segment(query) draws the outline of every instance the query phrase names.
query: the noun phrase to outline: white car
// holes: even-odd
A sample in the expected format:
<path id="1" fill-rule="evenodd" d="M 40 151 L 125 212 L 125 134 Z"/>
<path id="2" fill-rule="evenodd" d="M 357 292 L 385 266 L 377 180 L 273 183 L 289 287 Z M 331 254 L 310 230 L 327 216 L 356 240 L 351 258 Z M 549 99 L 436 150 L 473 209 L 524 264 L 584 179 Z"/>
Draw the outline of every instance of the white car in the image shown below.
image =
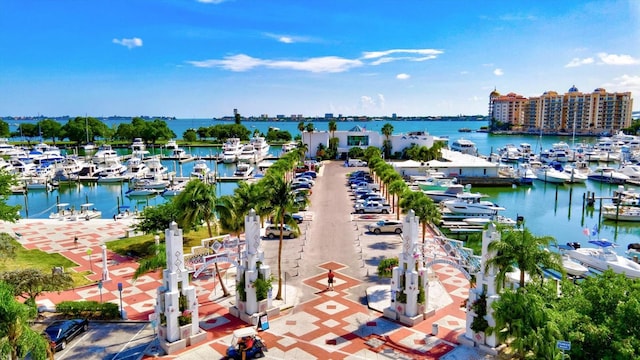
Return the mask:
<path id="1" fill-rule="evenodd" d="M 305 183 L 310 185 L 314 187 L 315 183 L 314 181 L 304 177 L 300 177 L 292 180 L 291 184 Z"/>
<path id="2" fill-rule="evenodd" d="M 385 204 L 374 202 L 365 202 L 367 203 L 357 204 L 354 206 L 355 212 L 359 214 L 370 213 L 377 213 L 386 214 L 390 213 L 391 209 L 389 204 Z"/>
<path id="3" fill-rule="evenodd" d="M 370 202 L 383 203 L 385 202 L 385 199 L 382 197 L 378 195 L 374 195 L 365 199 L 360 198 L 356 199 L 355 203 L 357 204 L 362 203 Z"/>

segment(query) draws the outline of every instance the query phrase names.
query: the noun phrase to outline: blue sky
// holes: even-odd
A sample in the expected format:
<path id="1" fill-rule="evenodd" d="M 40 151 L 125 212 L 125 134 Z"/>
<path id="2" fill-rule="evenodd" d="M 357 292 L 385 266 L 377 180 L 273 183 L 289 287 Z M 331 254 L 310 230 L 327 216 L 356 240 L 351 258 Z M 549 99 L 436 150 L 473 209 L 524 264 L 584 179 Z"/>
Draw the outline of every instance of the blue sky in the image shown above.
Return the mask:
<path id="1" fill-rule="evenodd" d="M 301 114 L 305 116 L 321 116 L 326 113 L 377 116 L 487 114 L 489 93 L 495 88 L 502 93 L 514 92 L 526 96 L 537 96 L 550 89 L 564 94 L 573 84 L 585 93 L 602 86 L 609 91 L 631 91 L 635 98 L 634 111 L 640 107 L 640 1 L 574 0 L 553 1 L 353 0 L 294 1 L 276 0 L 0 0 L 0 116 L 46 115 L 57 116 L 161 115 L 182 118 L 204 118 L 231 115 L 235 107 L 243 116 Z"/>

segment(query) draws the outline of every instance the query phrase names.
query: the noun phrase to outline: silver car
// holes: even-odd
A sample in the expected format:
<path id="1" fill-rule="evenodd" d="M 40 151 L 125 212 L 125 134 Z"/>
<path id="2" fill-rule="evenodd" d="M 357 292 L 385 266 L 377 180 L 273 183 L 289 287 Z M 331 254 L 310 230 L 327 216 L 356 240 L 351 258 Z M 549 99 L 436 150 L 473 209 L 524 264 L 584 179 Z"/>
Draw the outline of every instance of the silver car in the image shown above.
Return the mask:
<path id="1" fill-rule="evenodd" d="M 367 230 L 375 234 L 379 234 L 384 232 L 391 233 L 401 234 L 403 230 L 403 225 L 401 221 L 386 220 L 382 220 L 375 223 L 367 226 Z"/>

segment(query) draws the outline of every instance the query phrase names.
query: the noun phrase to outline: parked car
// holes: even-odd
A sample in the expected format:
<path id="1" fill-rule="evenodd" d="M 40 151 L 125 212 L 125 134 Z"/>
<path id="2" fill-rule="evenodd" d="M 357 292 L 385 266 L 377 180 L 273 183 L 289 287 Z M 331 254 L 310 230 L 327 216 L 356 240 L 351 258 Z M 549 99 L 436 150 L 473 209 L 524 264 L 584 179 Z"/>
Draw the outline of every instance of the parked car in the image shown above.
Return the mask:
<path id="1" fill-rule="evenodd" d="M 268 237 L 269 239 L 273 239 L 277 237 L 279 238 L 280 236 L 280 225 L 274 224 L 270 225 L 269 224 L 265 230 L 265 237 Z M 295 230 L 294 230 L 289 226 L 285 224 L 282 229 L 283 237 L 288 238 L 292 238 L 296 237 L 296 235 Z"/>
<path id="2" fill-rule="evenodd" d="M 292 186 L 294 184 L 304 183 L 308 184 L 312 186 L 315 185 L 315 182 L 305 177 L 300 177 L 292 180 L 291 182 Z"/>
<path id="3" fill-rule="evenodd" d="M 88 321 L 85 319 L 73 319 L 71 320 L 64 320 L 56 321 L 51 324 L 45 329 L 45 333 L 49 338 L 51 346 L 54 351 L 66 349 L 67 343 L 80 334 L 88 330 Z"/>
<path id="4" fill-rule="evenodd" d="M 367 213 L 380 213 L 385 214 L 389 213 L 391 209 L 389 204 L 385 204 L 374 202 L 366 202 L 361 204 L 356 204 L 354 207 L 355 212 L 360 214 Z"/>
<path id="5" fill-rule="evenodd" d="M 300 182 L 296 183 L 292 183 L 291 186 L 292 190 L 301 189 L 311 189 L 311 187 L 312 187 L 310 183 L 305 183 Z"/>
<path id="6" fill-rule="evenodd" d="M 375 223 L 376 224 L 371 224 L 367 226 L 367 230 L 375 234 L 379 234 L 385 232 L 392 233 L 401 234 L 403 230 L 403 224 L 401 221 L 389 220 L 382 220 Z"/>
<path id="7" fill-rule="evenodd" d="M 296 176 L 309 176 L 314 179 L 317 177 L 317 173 L 314 171 L 307 171 L 300 173 L 296 174 Z"/>
<path id="8" fill-rule="evenodd" d="M 377 194 L 364 194 L 363 197 L 356 199 L 355 203 L 357 204 L 359 203 L 372 202 L 383 203 L 387 200 Z M 371 196 L 366 196 L 369 195 Z"/>

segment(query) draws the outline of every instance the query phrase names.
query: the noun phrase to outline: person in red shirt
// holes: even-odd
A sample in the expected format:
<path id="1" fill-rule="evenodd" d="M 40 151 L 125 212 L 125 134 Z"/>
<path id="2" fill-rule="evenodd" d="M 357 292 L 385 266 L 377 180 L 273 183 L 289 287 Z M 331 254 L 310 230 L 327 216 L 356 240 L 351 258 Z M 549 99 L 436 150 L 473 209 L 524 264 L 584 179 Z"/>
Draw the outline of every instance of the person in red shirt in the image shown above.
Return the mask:
<path id="1" fill-rule="evenodd" d="M 328 290 L 334 290 L 334 274 L 331 269 L 330 269 L 328 273 Z"/>

